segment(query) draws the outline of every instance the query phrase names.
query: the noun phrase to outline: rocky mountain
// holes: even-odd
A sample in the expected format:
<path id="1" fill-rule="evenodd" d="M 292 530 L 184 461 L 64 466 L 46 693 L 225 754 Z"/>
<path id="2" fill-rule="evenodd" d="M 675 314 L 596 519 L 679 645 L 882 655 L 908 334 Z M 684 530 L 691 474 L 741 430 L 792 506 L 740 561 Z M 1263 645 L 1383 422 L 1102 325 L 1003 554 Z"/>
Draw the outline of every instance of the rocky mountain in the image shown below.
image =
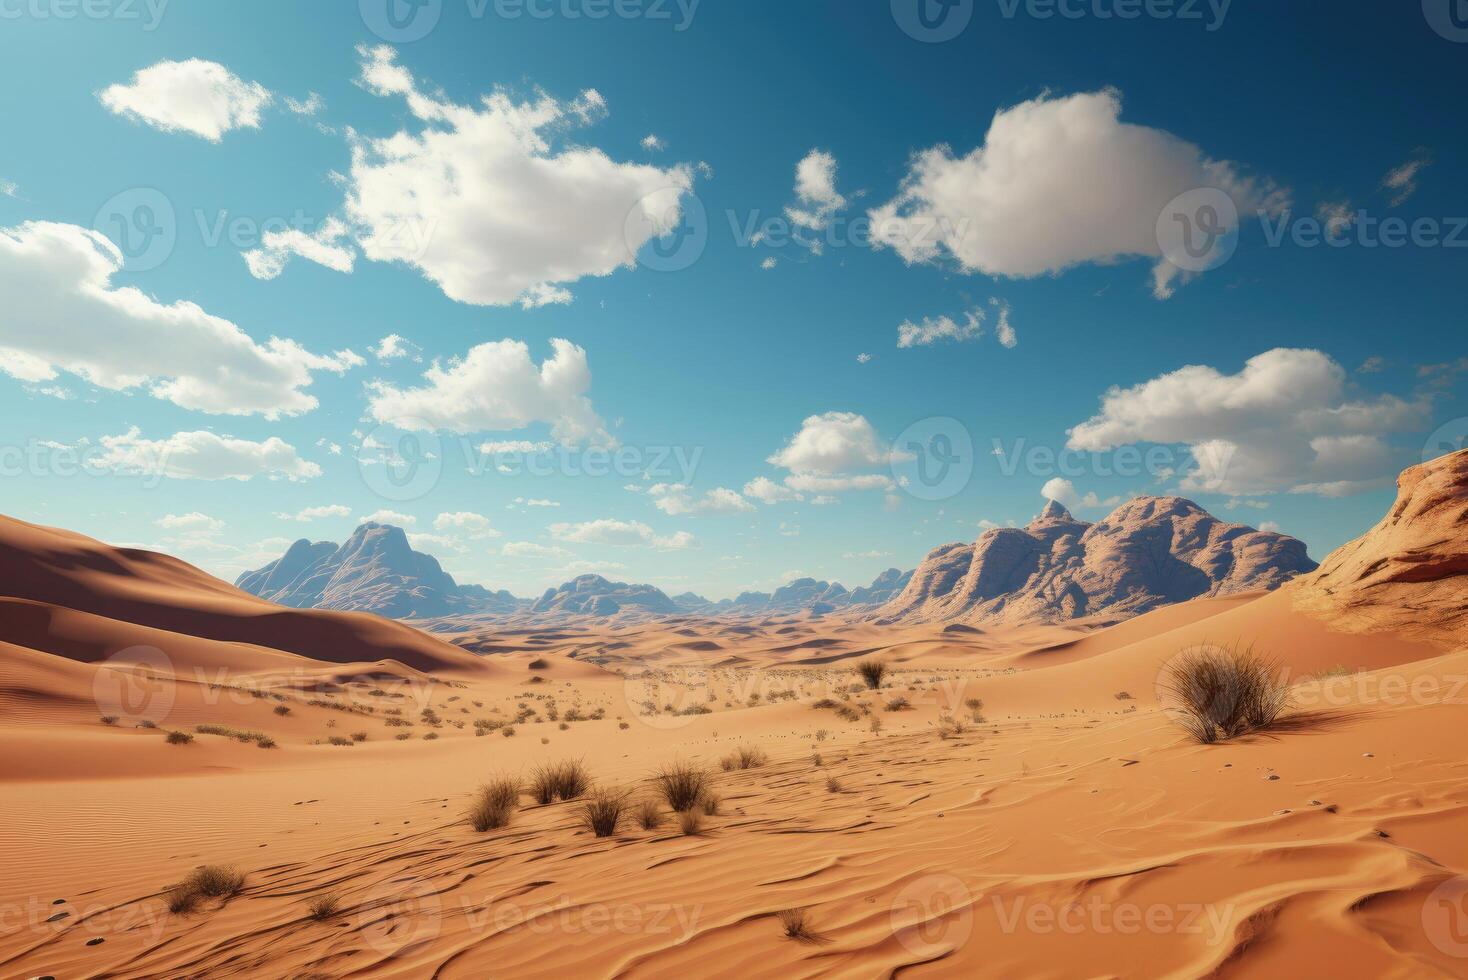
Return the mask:
<path id="1" fill-rule="evenodd" d="M 344 544 L 298 540 L 278 560 L 258 570 L 241 575 L 235 585 L 247 593 L 290 607 L 372 612 L 390 618 L 416 618 L 478 613 L 509 613 L 524 607 L 524 602 L 504 591 L 493 592 L 476 585 L 458 585 L 433 557 L 413 550 L 401 528 L 370 522 L 360 526 Z"/>
<path id="2" fill-rule="evenodd" d="M 1353 633 L 1389 630 L 1426 638 L 1457 636 L 1459 644 L 1468 639 L 1468 449 L 1405 470 L 1399 477 L 1397 501 L 1383 520 L 1364 535 L 1329 554 L 1317 573 L 1301 580 L 1294 593 L 1294 605 Z"/>
<path id="3" fill-rule="evenodd" d="M 876 611 L 877 618 L 888 623 L 902 620 L 988 622 L 1059 621 L 1100 614 L 1126 617 L 1187 599 L 1278 587 L 1297 575 L 1316 569 L 1299 539 L 1218 520 L 1189 499 L 1167 496 L 1134 498 L 1094 524 L 1078 520 L 1054 500 L 1024 528 L 991 528 L 971 544 L 947 544 L 930 552 L 901 593 Z"/>
<path id="4" fill-rule="evenodd" d="M 794 580 L 771 593 L 759 592 L 745 592 L 732 599 L 714 603 L 690 593 L 675 598 L 684 611 L 706 614 L 731 614 L 746 615 L 814 613 L 823 614 L 842 609 L 879 605 L 904 589 L 913 573 L 892 568 L 880 573 L 870 586 L 847 590 L 843 585 L 807 577 Z"/>
<path id="5" fill-rule="evenodd" d="M 685 611 L 664 593 L 651 585 L 632 585 L 610 581 L 599 575 L 588 574 L 579 577 L 557 588 L 548 589 L 528 611 L 533 614 L 550 614 L 555 613 L 571 615 L 612 616 L 624 611 L 635 611 L 658 615 L 676 614 Z"/>

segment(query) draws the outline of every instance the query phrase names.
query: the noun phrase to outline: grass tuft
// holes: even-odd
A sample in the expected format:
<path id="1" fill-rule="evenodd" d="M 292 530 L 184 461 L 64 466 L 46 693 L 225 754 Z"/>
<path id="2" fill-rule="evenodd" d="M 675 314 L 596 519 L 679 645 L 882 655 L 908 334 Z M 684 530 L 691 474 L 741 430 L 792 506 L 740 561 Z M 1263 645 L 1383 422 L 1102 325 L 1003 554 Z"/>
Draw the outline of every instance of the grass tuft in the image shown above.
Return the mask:
<path id="1" fill-rule="evenodd" d="M 1161 689 L 1179 724 L 1198 742 L 1208 745 L 1270 727 L 1289 706 L 1289 690 L 1277 661 L 1255 654 L 1251 648 L 1205 646 L 1182 652 L 1166 664 L 1162 673 Z"/>
<path id="2" fill-rule="evenodd" d="M 690 763 L 674 762 L 664 767 L 654 774 L 653 781 L 668 807 L 676 813 L 685 813 L 694 809 L 709 789 L 710 779 L 706 770 Z"/>

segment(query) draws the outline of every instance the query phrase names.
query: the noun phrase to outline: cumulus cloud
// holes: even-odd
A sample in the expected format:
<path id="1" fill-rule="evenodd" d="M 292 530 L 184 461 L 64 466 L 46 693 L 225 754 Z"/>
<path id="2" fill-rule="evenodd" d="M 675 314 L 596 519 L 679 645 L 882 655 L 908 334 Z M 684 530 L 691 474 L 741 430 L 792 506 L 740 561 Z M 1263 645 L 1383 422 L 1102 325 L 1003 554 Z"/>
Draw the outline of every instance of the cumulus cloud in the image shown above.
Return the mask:
<path id="1" fill-rule="evenodd" d="M 297 99 L 287 96 L 284 100 L 289 111 L 298 115 L 312 116 L 320 112 L 325 106 L 324 101 L 318 92 L 311 91 L 305 99 Z"/>
<path id="2" fill-rule="evenodd" d="M 790 501 L 797 501 L 803 499 L 799 493 L 762 475 L 747 483 L 743 488 L 743 495 L 769 505 Z"/>
<path id="3" fill-rule="evenodd" d="M 394 333 L 382 338 L 377 345 L 368 348 L 369 352 L 378 360 L 382 362 L 405 358 L 420 359 L 420 349 L 414 344 L 401 336 Z"/>
<path id="4" fill-rule="evenodd" d="M 135 73 L 129 84 L 113 84 L 97 95 L 103 105 L 114 113 L 167 132 L 186 132 L 217 143 L 227 131 L 238 128 L 259 128 L 261 111 L 272 102 L 273 95 L 258 83 L 244 81 L 220 64 L 195 58 L 184 61 L 161 61 Z"/>
<path id="5" fill-rule="evenodd" d="M 434 520 L 433 526 L 436 531 L 454 531 L 475 539 L 499 538 L 503 534 L 493 527 L 488 517 L 473 512 L 440 513 Z"/>
<path id="6" fill-rule="evenodd" d="M 659 137 L 655 134 L 649 134 L 639 142 L 642 147 L 650 152 L 660 151 L 666 148 L 666 143 Z"/>
<path id="7" fill-rule="evenodd" d="M 300 457 L 294 447 L 275 436 L 258 443 L 204 431 L 180 432 L 160 440 L 144 439 L 138 427 L 131 427 L 125 434 L 101 437 L 93 463 L 102 468 L 123 475 L 216 481 L 221 480 L 247 481 L 258 476 L 295 481 L 311 479 L 322 475 L 320 467 Z"/>
<path id="8" fill-rule="evenodd" d="M 871 423 L 862 415 L 846 412 L 828 412 L 805 418 L 801 427 L 786 446 L 768 458 L 768 463 L 797 472 L 806 472 L 829 475 L 870 466 L 887 465 L 888 451 Z"/>
<path id="9" fill-rule="evenodd" d="M 791 471 L 783 481 L 788 491 L 820 495 L 811 503 L 824 504 L 835 502 L 830 494 L 854 490 L 887 490 L 895 486 L 890 477 L 882 473 L 862 473 L 864 469 L 887 466 L 894 457 L 867 418 L 856 413 L 829 412 L 807 418 L 787 445 L 767 459 L 768 463 Z M 771 482 L 759 477 L 746 487 L 746 492 L 767 503 L 787 498 L 772 489 Z"/>
<path id="10" fill-rule="evenodd" d="M 558 540 L 575 543 L 624 547 L 646 547 L 665 551 L 682 550 L 695 546 L 696 540 L 689 532 L 680 531 L 668 536 L 658 536 L 651 527 L 640 522 L 625 522 L 613 519 L 600 519 L 594 521 L 578 523 L 559 523 L 550 525 L 549 532 Z"/>
<path id="11" fill-rule="evenodd" d="M 417 517 L 388 509 L 381 509 L 372 513 L 359 518 L 359 523 L 375 523 L 399 526 L 411 526 L 417 524 Z"/>
<path id="12" fill-rule="evenodd" d="M 501 555 L 508 557 L 514 557 L 540 559 L 561 559 L 571 557 L 571 552 L 559 547 L 543 545 L 537 542 L 508 542 L 501 547 Z"/>
<path id="13" fill-rule="evenodd" d="M 654 504 L 660 511 L 671 516 L 695 514 L 728 514 L 754 511 L 754 507 L 738 493 L 728 488 L 716 487 L 699 496 L 683 484 L 657 484 L 648 488 L 647 494 L 655 499 Z"/>
<path id="14" fill-rule="evenodd" d="M 1240 213 L 1282 210 L 1288 197 L 1268 182 L 1248 179 L 1231 163 L 1208 159 L 1198 147 L 1166 132 L 1120 121 L 1121 95 L 1113 89 L 1056 98 L 1044 96 L 995 113 L 983 144 L 961 157 L 945 144 L 917 153 L 897 197 L 869 212 L 876 247 L 891 247 L 908 263 L 932 262 L 949 255 L 965 271 L 1020 278 L 1056 273 L 1082 263 L 1107 263 L 1130 257 L 1146 257 L 1158 261 L 1159 296 L 1168 290 L 1177 270 L 1163 258 L 1156 231 L 1157 218 L 1176 195 L 1204 186 L 1222 190 L 1234 200 Z"/>
<path id="15" fill-rule="evenodd" d="M 344 505 L 333 504 L 305 508 L 293 515 L 284 513 L 276 514 L 277 519 L 300 522 L 309 522 L 320 519 L 350 517 L 351 509 Z"/>
<path id="16" fill-rule="evenodd" d="M 279 276 L 292 256 L 299 256 L 338 272 L 351 273 L 354 266 L 356 254 L 347 242 L 349 229 L 339 219 L 329 218 L 313 234 L 294 228 L 266 231 L 262 237 L 260 248 L 243 253 L 243 257 L 252 276 L 262 280 L 270 280 Z"/>
<path id="17" fill-rule="evenodd" d="M 1083 496 L 1077 490 L 1072 481 L 1058 477 L 1048 480 L 1041 490 L 1041 496 L 1049 500 L 1053 500 L 1071 510 L 1083 508 L 1114 507 L 1122 503 L 1123 498 L 1117 494 L 1103 500 L 1093 492 L 1088 492 Z M 980 522 L 982 526 L 990 522 Z"/>
<path id="18" fill-rule="evenodd" d="M 212 533 L 220 531 L 226 526 L 224 522 L 199 512 L 190 512 L 183 514 L 169 514 L 154 521 L 156 525 L 163 528 L 190 533 Z"/>
<path id="19" fill-rule="evenodd" d="M 343 372 L 365 362 L 349 349 L 328 356 L 314 355 L 294 341 L 273 337 L 261 345 L 239 327 L 186 301 L 164 305 L 136 288 L 112 286 L 111 277 L 123 268 L 123 257 L 114 244 L 97 232 L 67 224 L 32 222 L 0 231 L 0 370 L 26 382 L 50 381 L 64 370 L 109 391 L 145 388 L 153 396 L 186 408 L 215 414 L 280 416 L 298 414 L 317 407 L 317 399 L 301 390 L 311 384 L 313 371 Z"/>
<path id="20" fill-rule="evenodd" d="M 814 149 L 797 164 L 795 184 L 796 203 L 785 208 L 786 217 L 796 226 L 818 231 L 826 228 L 834 215 L 847 205 L 846 199 L 836 189 L 837 162 L 830 152 Z"/>
<path id="21" fill-rule="evenodd" d="M 1069 431 L 1069 448 L 1099 452 L 1134 443 L 1184 444 L 1189 450 L 1196 466 L 1181 481 L 1182 490 L 1251 495 L 1285 491 L 1337 496 L 1373 488 L 1392 476 L 1394 456 L 1386 439 L 1390 433 L 1423 429 L 1430 415 L 1430 401 L 1419 396 L 1409 401 L 1390 394 L 1356 397 L 1347 392 L 1345 368 L 1318 350 L 1277 348 L 1252 357 L 1237 374 L 1225 374 L 1207 365 L 1189 365 L 1129 388 L 1112 387 L 1103 397 L 1099 413 Z"/>
<path id="22" fill-rule="evenodd" d="M 416 268 L 454 300 L 479 305 L 569 303 L 568 283 L 634 266 L 638 250 L 650 240 L 667 234 L 681 223 L 683 198 L 693 189 L 694 169 L 685 165 L 663 168 L 614 160 L 601 150 L 587 145 L 555 145 L 571 127 L 598 119 L 607 112 L 604 98 L 590 90 L 568 104 L 545 95 L 521 103 L 499 90 L 472 106 L 458 105 L 424 92 L 388 46 L 362 50 L 362 87 L 381 97 L 403 97 L 421 129 L 380 139 L 355 137 L 347 183 L 346 212 L 365 255 L 373 261 L 401 261 Z"/>
<path id="23" fill-rule="evenodd" d="M 450 360 L 445 366 L 436 362 L 424 373 L 425 387 L 400 389 L 380 380 L 370 384 L 369 412 L 374 419 L 408 429 L 437 429 L 461 434 L 522 429 L 535 423 L 550 424 L 553 436 L 564 445 L 612 442 L 587 395 L 592 381 L 585 350 L 563 339 L 551 339 L 552 357 L 536 366 L 525 343 L 508 339 L 476 345 L 462 358 Z"/>

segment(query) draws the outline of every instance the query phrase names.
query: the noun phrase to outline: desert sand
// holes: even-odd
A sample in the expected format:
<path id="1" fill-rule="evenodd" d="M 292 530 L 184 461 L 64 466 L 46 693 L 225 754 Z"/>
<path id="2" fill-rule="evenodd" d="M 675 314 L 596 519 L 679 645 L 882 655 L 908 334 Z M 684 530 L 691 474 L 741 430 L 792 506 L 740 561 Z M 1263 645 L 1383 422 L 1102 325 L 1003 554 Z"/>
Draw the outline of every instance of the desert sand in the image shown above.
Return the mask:
<path id="1" fill-rule="evenodd" d="M 486 626 L 440 638 L 372 616 L 279 609 L 177 562 L 18 522 L 5 522 L 0 699 L 0 977 L 1127 976 L 1468 976 L 1468 757 L 1468 654 L 1461 618 L 1468 454 L 1402 479 L 1413 535 L 1389 519 L 1314 573 L 1276 590 L 1179 602 L 1112 626 L 894 627 L 835 617 L 675 618 L 649 623 L 502 629 Z M 665 807 L 648 830 L 629 817 L 611 837 L 592 835 L 577 799 L 541 805 L 524 795 L 508 826 L 477 833 L 465 816 L 481 782 L 579 759 L 597 785 L 653 799 L 652 773 L 678 760 L 708 768 L 719 804 L 690 835 Z M 1271 729 L 1208 746 L 1191 740 L 1165 708 L 1158 675 L 1177 652 L 1203 644 L 1251 644 L 1278 659 L 1291 685 L 1291 708 Z M 170 913 L 169 888 L 201 865 L 231 865 L 246 876 L 239 892 Z M 1370 574 L 1424 548 L 1448 556 L 1377 587 Z M 880 692 L 862 689 L 854 664 L 876 658 L 891 668 Z M 742 746 L 761 750 L 760 765 L 724 770 L 720 761 Z M 803 911 L 805 935 L 787 938 L 781 912 Z M 337 907 L 314 919 L 309 903 L 329 894 Z"/>

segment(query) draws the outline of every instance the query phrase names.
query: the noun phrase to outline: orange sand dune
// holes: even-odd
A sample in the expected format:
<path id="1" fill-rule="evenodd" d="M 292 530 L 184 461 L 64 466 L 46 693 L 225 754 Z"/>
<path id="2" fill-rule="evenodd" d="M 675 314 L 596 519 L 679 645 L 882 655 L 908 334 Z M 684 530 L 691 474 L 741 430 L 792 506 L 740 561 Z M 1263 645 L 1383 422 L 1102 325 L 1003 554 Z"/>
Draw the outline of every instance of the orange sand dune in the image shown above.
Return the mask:
<path id="1" fill-rule="evenodd" d="M 86 562 L 43 561 L 55 580 L 45 600 L 23 595 L 0 607 L 24 638 L 0 646 L 0 960 L 0 977 L 915 977 L 1468 977 L 1468 757 L 1468 651 L 1453 608 L 1394 630 L 1371 576 L 1356 597 L 1349 580 L 1379 546 L 1371 535 L 1323 570 L 1333 609 L 1369 609 L 1369 633 L 1300 599 L 1323 582 L 1311 577 L 1277 592 L 1183 603 L 1098 631 L 1084 623 L 975 632 L 827 620 L 739 622 L 722 618 L 450 633 L 463 650 L 421 639 L 444 670 L 429 674 L 342 644 L 326 664 L 290 647 L 245 642 L 243 623 L 217 622 L 207 640 L 188 635 L 170 609 L 257 621 L 269 615 L 183 566 L 78 545 Z M 1293 701 L 1280 723 L 1208 746 L 1189 738 L 1157 695 L 1160 668 L 1179 651 L 1203 644 L 1251 644 L 1279 660 Z M 540 804 L 523 794 L 507 826 L 476 832 L 465 816 L 481 781 L 579 759 L 599 788 L 654 800 L 653 772 L 677 759 L 708 769 L 717 801 L 689 835 L 663 804 L 652 827 L 628 818 L 607 838 L 590 832 L 581 799 Z M 169 889 L 199 865 L 232 865 L 246 876 L 239 892 L 170 912 Z M 178 662 L 219 672 L 96 665 L 112 628 L 118 641 L 187 647 Z M 879 692 L 861 688 L 852 664 L 865 657 L 892 667 Z M 1432 594 L 1457 604 L 1452 563 L 1416 562 L 1434 571 Z M 118 585 L 93 566 L 135 562 L 146 583 Z M 145 596 L 150 615 L 116 616 L 111 595 Z M 725 759 L 742 746 L 767 755 L 743 770 Z M 804 916 L 804 930 L 789 938 L 781 914 Z M 362 618 L 326 618 L 341 637 Z M 384 623 L 374 639 L 401 637 L 404 628 Z M 190 744 L 169 744 L 165 731 L 193 735 Z M 310 905 L 328 895 L 336 902 L 314 917 Z M 78 609 L 58 608 L 69 587 Z"/>

